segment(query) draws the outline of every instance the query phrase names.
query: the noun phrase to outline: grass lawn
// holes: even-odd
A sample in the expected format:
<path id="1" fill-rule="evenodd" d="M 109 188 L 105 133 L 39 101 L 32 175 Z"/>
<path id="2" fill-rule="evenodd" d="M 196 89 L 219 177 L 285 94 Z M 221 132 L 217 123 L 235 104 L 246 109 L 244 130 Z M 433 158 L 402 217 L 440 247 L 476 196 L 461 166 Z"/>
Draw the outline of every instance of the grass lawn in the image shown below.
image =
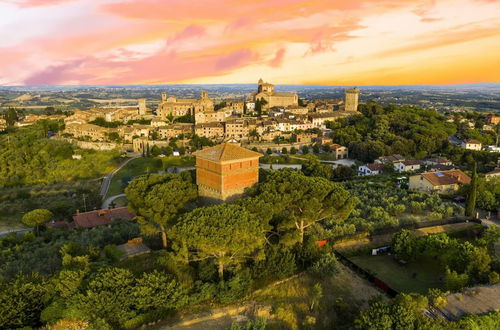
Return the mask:
<path id="1" fill-rule="evenodd" d="M 154 158 L 147 158 L 143 157 L 132 160 L 128 163 L 113 176 L 106 198 L 112 196 L 123 193 L 129 181 L 137 176 L 150 173 L 155 173 L 169 167 L 185 167 L 194 166 L 194 157 L 189 156 L 185 157 L 172 157 Z"/>
<path id="2" fill-rule="evenodd" d="M 378 256 L 365 255 L 352 257 L 349 259 L 364 269 L 371 272 L 394 289 L 401 292 L 414 292 L 426 294 L 429 288 L 442 288 L 443 284 L 439 277 L 444 278 L 444 274 L 437 260 L 427 257 L 420 258 L 406 265 L 402 265 L 396 262 L 392 255 L 382 255 Z M 413 273 L 417 275 L 413 279 Z"/>

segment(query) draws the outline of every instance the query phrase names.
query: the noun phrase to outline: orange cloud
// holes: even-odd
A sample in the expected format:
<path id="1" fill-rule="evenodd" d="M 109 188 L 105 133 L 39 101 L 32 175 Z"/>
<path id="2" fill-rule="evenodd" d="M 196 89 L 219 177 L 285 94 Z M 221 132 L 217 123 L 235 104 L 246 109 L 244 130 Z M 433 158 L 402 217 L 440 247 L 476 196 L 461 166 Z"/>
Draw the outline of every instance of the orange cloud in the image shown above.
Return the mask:
<path id="1" fill-rule="evenodd" d="M 425 71 L 426 64 L 442 56 L 455 56 L 457 61 L 471 58 L 472 54 L 496 49 L 493 40 L 500 30 L 500 6 L 498 1 L 480 0 L 276 0 L 101 0 L 97 1 L 75 0 L 73 5 L 61 6 L 70 0 L 26 0 L 13 2 L 18 21 L 4 26 L 0 23 L 0 67 L 2 82 L 34 84 L 71 83 L 121 83 L 203 81 L 248 82 L 261 75 L 258 71 L 266 70 L 266 76 L 292 81 L 323 82 L 364 80 L 367 72 L 375 72 L 370 78 L 374 84 L 381 82 L 375 74 L 387 76 L 394 83 L 410 82 L 412 73 Z M 2 43 L 2 31 L 29 31 L 9 43 Z M 445 76 L 442 81 L 460 80 L 451 76 L 472 74 L 465 70 L 453 75 L 449 70 L 440 70 Z M 500 80 L 498 70 L 490 70 L 489 75 L 491 81 Z M 45 17 L 43 32 L 38 32 L 41 25 L 33 17 Z M 414 63 L 415 71 L 406 70 L 401 63 Z M 474 50 L 466 43 L 481 41 Z M 435 77 L 428 73 L 429 80 L 436 81 Z M 441 65 L 452 68 L 451 63 Z"/>

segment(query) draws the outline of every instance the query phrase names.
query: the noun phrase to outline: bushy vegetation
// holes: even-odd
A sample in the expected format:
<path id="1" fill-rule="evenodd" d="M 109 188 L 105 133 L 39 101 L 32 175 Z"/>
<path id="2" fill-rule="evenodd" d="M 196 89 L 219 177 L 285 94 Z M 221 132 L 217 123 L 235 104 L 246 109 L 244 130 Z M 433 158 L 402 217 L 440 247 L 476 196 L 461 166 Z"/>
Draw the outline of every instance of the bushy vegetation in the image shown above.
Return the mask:
<path id="1" fill-rule="evenodd" d="M 20 128 L 14 132 L 0 136 L 0 182 L 0 186 L 12 186 L 26 184 L 48 183 L 98 177 L 112 170 L 116 164 L 119 153 L 113 151 L 101 152 L 79 149 L 67 142 L 47 138 L 47 131 L 55 131 L 61 128 L 60 123 L 43 121 L 32 126 Z M 82 159 L 71 159 L 74 154 L 82 155 Z"/>
<path id="2" fill-rule="evenodd" d="M 500 327 L 500 312 L 494 312 L 484 315 L 467 315 L 455 321 L 448 321 L 438 318 L 430 318 L 424 314 L 424 309 L 428 308 L 428 298 L 418 294 L 401 294 L 388 302 L 381 299 L 376 299 L 370 302 L 370 307 L 361 313 L 355 322 L 356 329 L 434 329 L 438 330 L 451 329 L 465 329 L 469 330 L 478 329 L 496 329 Z"/>
<path id="3" fill-rule="evenodd" d="M 493 284 L 497 282 L 500 271 L 500 266 L 495 256 L 493 243 L 497 241 L 500 237 L 500 227 L 496 226 L 489 229 L 478 239 L 470 241 L 464 241 L 451 237 L 446 234 L 440 234 L 417 237 L 411 232 L 407 230 L 403 230 L 395 235 L 392 242 L 392 249 L 398 259 L 411 262 L 423 256 L 428 256 L 438 260 L 442 268 L 446 271 L 445 284 L 447 289 L 453 291 L 458 291 L 466 287 L 477 284 L 491 283 Z"/>
<path id="4" fill-rule="evenodd" d="M 70 182 L 60 182 L 48 184 L 26 185 L 16 187 L 0 188 L 0 213 L 1 217 L 8 219 L 13 223 L 19 220 L 19 215 L 23 214 L 37 208 L 44 208 L 50 210 L 54 215 L 54 219 L 59 220 L 68 220 L 77 210 L 84 211 L 84 204 L 90 210 L 100 206 L 101 201 L 98 196 L 98 182 L 84 181 L 72 181 Z"/>
<path id="5" fill-rule="evenodd" d="M 400 106 L 390 105 L 384 106 L 371 101 L 359 106 L 359 110 L 363 115 L 353 116 L 328 124 L 333 130 L 332 138 L 335 142 L 349 147 L 351 157 L 358 159 L 364 162 L 370 162 L 382 155 L 393 154 L 398 154 L 421 157 L 435 153 L 447 146 L 449 136 L 456 132 L 456 126 L 452 123 L 447 123 L 445 117 L 432 110 L 426 110 L 412 106 Z"/>
<path id="6" fill-rule="evenodd" d="M 392 183 L 388 182 L 384 183 L 370 183 L 365 180 L 358 180 L 356 181 L 348 181 L 343 184 L 350 192 L 360 200 L 357 206 L 346 221 L 346 224 L 355 225 L 355 231 L 367 231 L 371 232 L 384 229 L 411 225 L 421 221 L 438 220 L 448 218 L 456 214 L 463 214 L 462 208 L 455 204 L 449 203 L 443 203 L 440 197 L 436 195 L 419 192 L 414 192 L 395 187 Z"/>

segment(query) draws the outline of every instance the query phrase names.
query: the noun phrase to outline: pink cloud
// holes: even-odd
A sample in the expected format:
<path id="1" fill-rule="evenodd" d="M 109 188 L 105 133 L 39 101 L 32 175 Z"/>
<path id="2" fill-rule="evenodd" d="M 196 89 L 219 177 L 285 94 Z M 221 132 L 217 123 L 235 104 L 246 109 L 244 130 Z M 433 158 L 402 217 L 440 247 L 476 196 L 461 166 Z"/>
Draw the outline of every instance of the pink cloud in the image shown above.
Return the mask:
<path id="1" fill-rule="evenodd" d="M 185 28 L 170 39 L 168 40 L 172 42 L 173 42 L 190 38 L 203 36 L 205 34 L 205 30 L 204 28 L 197 25 L 189 25 L 189 26 Z"/>
<path id="2" fill-rule="evenodd" d="M 22 7 L 32 7 L 51 6 L 56 5 L 67 2 L 72 2 L 76 0 L 21 0 L 19 1 L 15 1 L 14 3 L 19 6 Z"/>
<path id="3" fill-rule="evenodd" d="M 273 67 L 279 67 L 282 65 L 284 57 L 286 51 L 283 47 L 276 52 L 276 53 L 274 57 L 269 63 L 270 66 Z"/>

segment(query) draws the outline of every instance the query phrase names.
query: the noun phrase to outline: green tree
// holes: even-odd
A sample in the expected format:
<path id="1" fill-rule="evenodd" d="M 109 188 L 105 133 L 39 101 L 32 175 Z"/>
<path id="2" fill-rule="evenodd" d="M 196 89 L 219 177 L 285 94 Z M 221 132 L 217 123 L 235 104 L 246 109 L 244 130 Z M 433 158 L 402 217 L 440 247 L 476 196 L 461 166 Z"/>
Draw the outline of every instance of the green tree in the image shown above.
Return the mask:
<path id="1" fill-rule="evenodd" d="M 31 227 L 35 227 L 37 235 L 39 234 L 39 226 L 42 224 L 49 222 L 53 217 L 53 213 L 50 211 L 46 209 L 35 209 L 25 214 L 22 218 L 22 222 L 27 225 Z"/>
<path id="2" fill-rule="evenodd" d="M 409 261 L 415 258 L 417 254 L 417 240 L 415 236 L 411 231 L 403 229 L 393 237 L 392 242 L 392 250 L 395 254 L 397 258 L 402 260 Z"/>
<path id="3" fill-rule="evenodd" d="M 174 174 L 154 174 L 139 177 L 133 180 L 128 186 L 125 191 L 129 203 L 129 207 L 138 215 L 137 220 L 143 234 L 148 235 L 157 233 L 161 233 L 163 247 L 167 248 L 167 233 L 180 213 L 184 210 L 187 203 L 197 198 L 197 191 L 196 187 L 193 183 L 183 179 L 182 175 Z"/>
<path id="4" fill-rule="evenodd" d="M 343 222 L 349 215 L 357 203 L 357 199 L 351 196 L 341 185 L 320 177 L 308 177 L 297 171 L 287 169 L 274 172 L 268 177 L 267 181 L 259 185 L 255 191 L 256 198 L 250 201 L 253 205 L 248 205 L 249 209 L 263 218 L 273 217 L 278 231 L 283 233 L 282 241 L 292 245 L 297 242 L 304 243 L 304 233 L 315 224 L 320 222 L 327 221 L 331 223 Z"/>
<path id="5" fill-rule="evenodd" d="M 282 154 L 288 154 L 288 149 L 285 147 L 283 147 L 282 150 Z"/>
<path id="6" fill-rule="evenodd" d="M 475 206 L 476 208 L 477 190 L 477 164 L 478 163 L 474 162 L 473 169 L 472 180 L 470 184 L 471 185 L 470 189 L 469 194 L 467 197 L 465 211 L 465 215 L 471 217 L 469 216 L 474 216 Z"/>
<path id="7" fill-rule="evenodd" d="M 174 309 L 181 306 L 186 303 L 187 293 L 186 291 L 172 275 L 155 270 L 150 273 L 143 273 L 142 277 L 137 279 L 132 292 L 132 298 L 138 310 L 145 312 L 154 309 Z"/>
<path id="8" fill-rule="evenodd" d="M 309 152 L 309 146 L 305 145 L 303 146 L 302 146 L 301 150 L 303 154 L 308 154 Z"/>
<path id="9" fill-rule="evenodd" d="M 199 208 L 182 216 L 174 227 L 173 234 L 175 238 L 188 248 L 191 261 L 198 261 L 209 259 L 214 259 L 218 266 L 219 278 L 223 279 L 224 270 L 227 266 L 236 265 L 248 259 L 261 257 L 259 252 L 265 243 L 264 226 L 258 219 L 241 206 L 229 204 L 221 204 L 214 206 Z"/>
<path id="10" fill-rule="evenodd" d="M 298 150 L 294 147 L 291 147 L 290 152 L 290 154 L 295 155 L 296 154 Z"/>

